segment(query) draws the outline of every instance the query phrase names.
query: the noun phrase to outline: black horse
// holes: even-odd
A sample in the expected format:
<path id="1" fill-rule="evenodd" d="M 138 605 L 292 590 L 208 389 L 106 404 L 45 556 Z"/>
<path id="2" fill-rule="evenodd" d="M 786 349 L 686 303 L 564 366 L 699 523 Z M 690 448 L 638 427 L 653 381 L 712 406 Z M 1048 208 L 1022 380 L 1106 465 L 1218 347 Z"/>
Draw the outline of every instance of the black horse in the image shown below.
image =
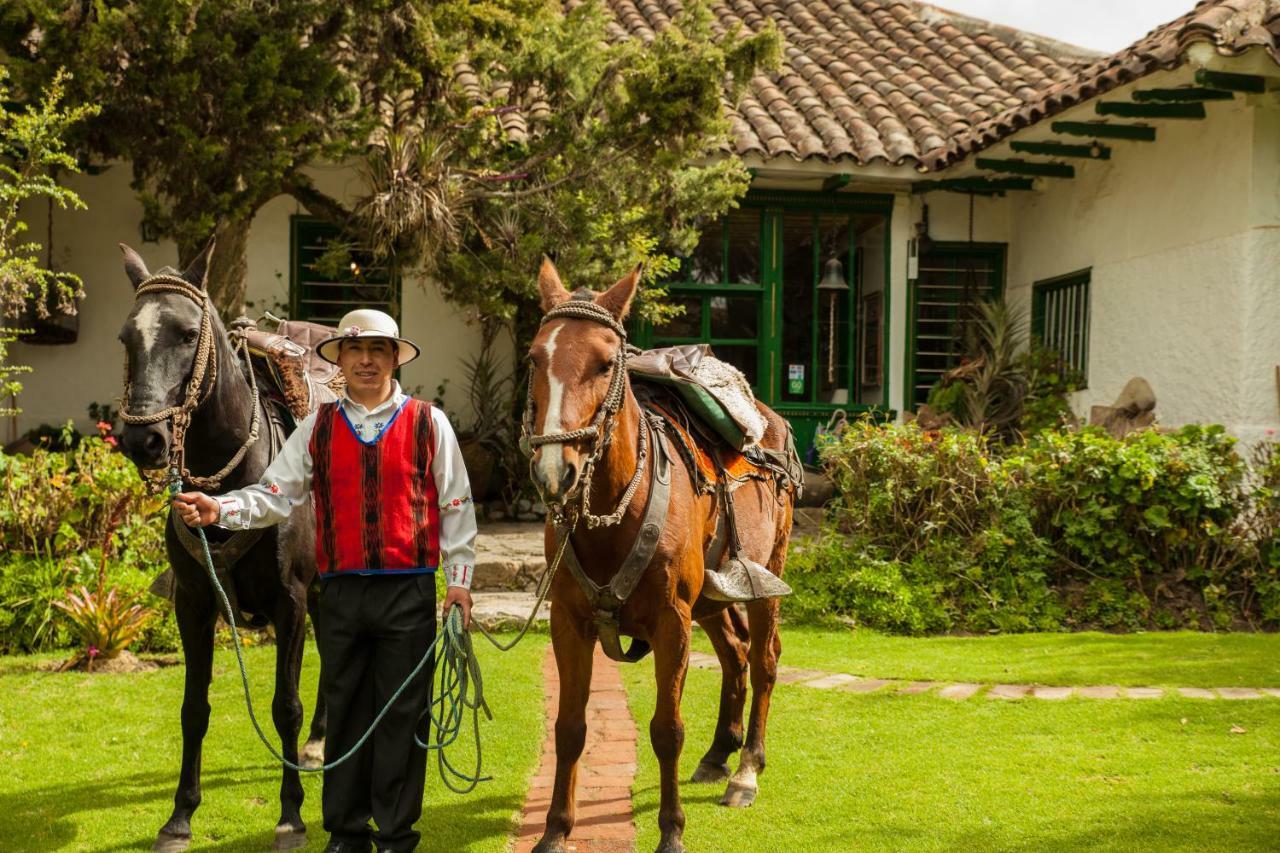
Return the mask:
<path id="1" fill-rule="evenodd" d="M 205 278 L 213 247 L 212 242 L 184 273 L 166 267 L 152 275 L 136 252 L 121 243 L 127 272 L 136 292 L 134 306 L 119 335 L 127 353 L 123 450 L 141 469 L 164 469 L 177 461 L 184 472 L 184 490 L 225 491 L 257 482 L 279 447 L 269 434 L 270 404 L 253 393 L 247 366 L 236 354 L 205 290 Z M 248 546 L 226 571 L 237 611 L 275 628 L 277 648 L 276 675 L 272 715 L 285 757 L 296 763 L 303 712 L 298 690 L 308 608 L 315 620 L 314 596 L 309 594 L 316 570 L 313 512 L 294 512 L 288 522 L 248 536 L 208 527 L 210 541 L 223 543 L 222 554 L 237 552 L 235 537 Z M 208 727 L 215 625 L 220 607 L 202 561 L 192 556 L 191 538 L 171 512 L 166 529 L 166 546 L 174 577 L 174 604 L 186 666 L 181 718 L 183 745 L 180 776 L 172 815 L 159 832 L 154 850 L 183 851 L 191 842 L 191 817 L 201 801 L 200 777 L 202 742 Z M 300 813 L 304 795 L 298 772 L 284 769 L 280 792 L 282 812 L 275 831 L 275 849 L 290 849 L 305 844 L 306 829 Z M 311 759 L 322 752 L 325 716 L 319 697 L 304 755 Z M 243 447 L 245 453 L 230 471 L 221 472 Z M 172 414 L 150 424 L 141 422 L 167 411 Z M 255 425 L 261 425 L 257 439 L 249 440 Z"/>

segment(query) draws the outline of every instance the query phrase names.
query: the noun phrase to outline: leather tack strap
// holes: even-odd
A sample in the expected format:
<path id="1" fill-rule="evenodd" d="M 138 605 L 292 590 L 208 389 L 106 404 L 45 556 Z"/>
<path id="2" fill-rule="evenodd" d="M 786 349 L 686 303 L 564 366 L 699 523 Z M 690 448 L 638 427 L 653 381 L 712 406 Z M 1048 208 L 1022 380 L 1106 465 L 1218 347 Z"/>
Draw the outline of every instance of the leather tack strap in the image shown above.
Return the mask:
<path id="1" fill-rule="evenodd" d="M 621 608 L 634 591 L 653 558 L 669 508 L 671 485 L 671 461 L 666 437 L 661 431 L 653 429 L 647 418 L 643 418 L 643 428 L 650 431 L 652 452 L 650 486 L 640 530 L 627 556 L 607 585 L 596 584 L 584 571 L 571 542 L 565 548 L 564 559 L 571 573 L 588 599 L 593 611 L 593 619 L 602 648 L 609 657 L 620 662 L 635 662 L 643 658 L 651 649 L 644 640 L 634 639 L 626 652 L 621 649 L 618 614 Z"/>

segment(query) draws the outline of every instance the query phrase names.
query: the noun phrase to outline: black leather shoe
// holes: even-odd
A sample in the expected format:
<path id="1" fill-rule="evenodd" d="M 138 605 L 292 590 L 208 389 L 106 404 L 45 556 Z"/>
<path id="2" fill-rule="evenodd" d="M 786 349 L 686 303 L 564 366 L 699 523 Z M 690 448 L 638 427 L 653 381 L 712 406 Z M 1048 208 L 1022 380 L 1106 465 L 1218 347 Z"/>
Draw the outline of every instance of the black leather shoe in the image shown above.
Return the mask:
<path id="1" fill-rule="evenodd" d="M 359 842 L 351 841 L 340 841 L 331 839 L 324 849 L 323 853 L 372 853 L 373 849 L 372 843 L 368 841 Z"/>

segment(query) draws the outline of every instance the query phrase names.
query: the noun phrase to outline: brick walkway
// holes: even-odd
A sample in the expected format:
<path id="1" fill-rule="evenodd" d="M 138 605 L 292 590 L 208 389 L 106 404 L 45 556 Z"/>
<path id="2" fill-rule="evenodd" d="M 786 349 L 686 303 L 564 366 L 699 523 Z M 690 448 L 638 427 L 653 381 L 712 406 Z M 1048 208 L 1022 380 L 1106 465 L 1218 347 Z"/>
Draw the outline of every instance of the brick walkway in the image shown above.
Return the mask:
<path id="1" fill-rule="evenodd" d="M 568 841 L 568 849 L 580 853 L 631 853 L 635 845 L 631 787 L 636 771 L 636 730 L 629 711 L 618 665 L 596 648 L 592 686 L 587 712 L 588 733 L 583 757 L 578 768 L 576 823 Z M 554 727 L 559 702 L 559 683 L 552 650 L 549 646 L 543 664 L 547 727 L 540 767 L 531 782 L 515 847 L 516 853 L 528 853 L 543 834 L 554 781 L 555 762 Z"/>
<path id="2" fill-rule="evenodd" d="M 1100 686 L 1061 687 L 1037 685 L 960 683 L 869 678 L 840 673 L 780 666 L 778 670 L 778 682 L 816 688 L 856 693 L 893 692 L 904 694 L 932 693 L 948 699 L 965 700 L 981 694 L 990 699 L 1016 699 L 1031 698 L 1050 701 L 1067 699 L 1073 696 L 1090 699 L 1158 699 L 1167 695 L 1183 698 L 1241 700 L 1280 698 L 1280 688 L 1223 687 L 1214 689 L 1186 687 L 1176 688 Z M 689 663 L 692 668 L 719 670 L 719 664 L 715 655 L 691 651 Z"/>

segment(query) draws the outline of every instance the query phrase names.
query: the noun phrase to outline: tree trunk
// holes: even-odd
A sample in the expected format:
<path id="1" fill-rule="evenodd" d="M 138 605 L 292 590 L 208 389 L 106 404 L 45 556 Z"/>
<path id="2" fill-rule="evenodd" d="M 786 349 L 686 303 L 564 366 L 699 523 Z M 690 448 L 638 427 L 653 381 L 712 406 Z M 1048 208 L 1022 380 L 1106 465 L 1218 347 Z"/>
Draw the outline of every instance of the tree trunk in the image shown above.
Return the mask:
<path id="1" fill-rule="evenodd" d="M 206 289 L 224 322 L 229 322 L 243 313 L 247 287 L 247 245 L 250 232 L 251 220 L 222 221 L 216 228 L 214 234 L 216 242 L 206 280 Z M 184 269 L 190 264 L 203 248 L 204 243 L 179 243 L 179 266 Z"/>

